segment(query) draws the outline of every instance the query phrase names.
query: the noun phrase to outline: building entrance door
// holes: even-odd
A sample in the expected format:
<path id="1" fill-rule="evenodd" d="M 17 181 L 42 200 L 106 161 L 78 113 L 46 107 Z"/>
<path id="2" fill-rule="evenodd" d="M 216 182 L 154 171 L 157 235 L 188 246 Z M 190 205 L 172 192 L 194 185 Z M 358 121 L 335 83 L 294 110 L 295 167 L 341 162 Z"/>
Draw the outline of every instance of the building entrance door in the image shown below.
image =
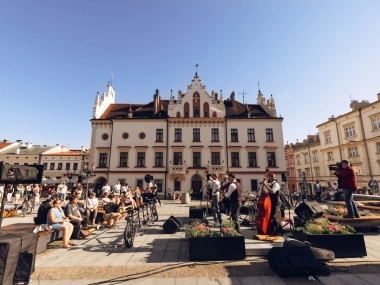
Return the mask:
<path id="1" fill-rule="evenodd" d="M 191 189 L 193 189 L 193 192 L 192 197 L 196 199 L 201 199 L 202 197 L 202 177 L 197 174 L 193 176 L 191 182 Z"/>

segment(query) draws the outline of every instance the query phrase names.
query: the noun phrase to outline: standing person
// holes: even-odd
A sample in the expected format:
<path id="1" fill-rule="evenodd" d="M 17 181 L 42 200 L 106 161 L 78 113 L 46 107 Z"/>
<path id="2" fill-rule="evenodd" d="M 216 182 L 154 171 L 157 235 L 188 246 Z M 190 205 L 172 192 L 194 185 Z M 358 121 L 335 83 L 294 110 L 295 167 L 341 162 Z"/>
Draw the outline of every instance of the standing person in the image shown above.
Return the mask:
<path id="1" fill-rule="evenodd" d="M 117 200 L 120 200 L 121 190 L 121 184 L 119 180 L 116 185 L 113 188 L 113 192 L 116 197 Z"/>
<path id="2" fill-rule="evenodd" d="M 334 200 L 335 198 L 335 191 L 333 186 L 329 180 L 327 183 L 328 184 L 327 189 L 328 194 L 330 199 L 328 200 Z"/>
<path id="3" fill-rule="evenodd" d="M 121 191 L 120 189 L 121 194 L 125 195 L 124 196 L 124 198 L 129 189 L 128 188 L 128 183 L 123 183 L 122 187 L 121 185 Z"/>
<path id="4" fill-rule="evenodd" d="M 315 184 L 313 186 L 314 190 L 316 194 L 316 200 L 317 202 L 321 202 L 321 190 L 322 192 L 321 184 L 320 186 L 318 179 Z"/>
<path id="5" fill-rule="evenodd" d="M 235 175 L 231 173 L 228 176 L 228 180 L 230 184 L 229 183 L 227 194 L 223 191 L 221 191 L 222 195 L 225 197 L 230 199 L 231 211 L 231 218 L 233 221 L 235 225 L 235 229 L 238 233 L 242 233 L 240 231 L 240 227 L 238 219 L 240 214 L 240 209 L 242 205 L 241 198 L 242 188 L 240 183 L 235 179 Z"/>
<path id="6" fill-rule="evenodd" d="M 58 185 L 57 189 L 57 193 L 60 200 L 61 199 L 63 204 L 65 204 L 66 197 L 67 193 L 67 187 L 65 183 L 65 181 L 60 181 L 62 182 Z"/>
<path id="7" fill-rule="evenodd" d="M 16 201 L 20 200 L 21 194 L 25 193 L 24 192 L 24 186 L 22 184 L 18 184 L 17 187 L 15 194 Z"/>
<path id="8" fill-rule="evenodd" d="M 0 198 L 2 198 L 4 194 L 5 189 L 5 185 L 4 184 L 0 184 Z"/>
<path id="9" fill-rule="evenodd" d="M 160 207 L 162 207 L 162 204 L 158 195 L 157 189 L 157 185 L 155 183 L 152 188 L 154 198 L 159 202 Z"/>
<path id="10" fill-rule="evenodd" d="M 225 213 L 228 217 L 230 214 L 231 210 L 231 206 L 230 199 L 228 198 L 224 197 L 223 201 L 225 208 Z M 228 180 L 228 175 L 225 175 L 223 181 L 221 183 L 220 189 L 225 191 L 226 193 L 228 190 L 228 186 L 229 188 L 230 182 Z"/>
<path id="11" fill-rule="evenodd" d="M 152 193 L 153 191 L 153 187 L 154 185 L 151 180 L 147 185 L 146 193 Z"/>
<path id="12" fill-rule="evenodd" d="M 338 178 L 338 185 L 340 189 L 343 189 L 344 196 L 344 200 L 347 208 L 348 214 L 343 216 L 343 218 L 360 218 L 359 212 L 353 199 L 353 193 L 358 190 L 356 174 L 354 170 L 350 165 L 349 161 L 345 160 L 341 160 L 341 168 L 338 168 L 335 172 L 335 174 Z"/>
<path id="13" fill-rule="evenodd" d="M 270 212 L 271 226 L 273 229 L 271 236 L 280 235 L 282 235 L 282 229 L 278 221 L 277 216 L 278 213 L 280 209 L 280 197 L 279 195 L 280 187 L 279 183 L 276 182 L 274 173 L 268 172 L 266 176 L 263 181 L 263 189 L 265 189 L 268 191 L 271 202 L 271 210 Z"/>
<path id="14" fill-rule="evenodd" d="M 219 204 L 219 197 L 220 193 L 219 192 L 220 186 L 220 182 L 218 179 L 218 173 L 213 173 L 208 183 L 208 184 L 211 190 L 211 202 L 214 224 L 215 227 L 220 227 L 222 222 L 220 209 Z M 206 177 L 202 177 L 203 179 L 207 181 Z"/>
<path id="15" fill-rule="evenodd" d="M 14 186 L 12 184 L 8 184 L 6 188 L 7 190 L 6 189 L 7 197 L 7 201 L 10 202 L 12 201 L 12 197 L 14 190 Z"/>
<path id="16" fill-rule="evenodd" d="M 110 193 L 110 185 L 109 187 L 108 182 L 107 180 L 105 184 L 102 188 L 102 195 L 103 197 L 105 193 L 110 194 L 109 191 Z"/>
<path id="17" fill-rule="evenodd" d="M 40 188 L 38 184 L 34 184 L 33 190 L 33 194 L 35 205 L 38 205 L 39 203 L 40 192 Z"/>

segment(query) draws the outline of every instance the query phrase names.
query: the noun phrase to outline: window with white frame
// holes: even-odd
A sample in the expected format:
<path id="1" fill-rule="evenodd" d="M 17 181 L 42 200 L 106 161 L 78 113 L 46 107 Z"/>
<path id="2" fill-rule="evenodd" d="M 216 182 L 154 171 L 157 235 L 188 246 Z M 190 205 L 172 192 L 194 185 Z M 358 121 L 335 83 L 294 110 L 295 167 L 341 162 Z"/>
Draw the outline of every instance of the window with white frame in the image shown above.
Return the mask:
<path id="1" fill-rule="evenodd" d="M 298 169 L 297 172 L 298 173 L 298 177 L 302 177 L 302 173 L 300 169 Z"/>
<path id="2" fill-rule="evenodd" d="M 300 159 L 300 155 L 297 155 L 296 158 L 298 166 L 300 163 L 301 165 Z"/>
<path id="3" fill-rule="evenodd" d="M 319 167 L 315 167 L 315 174 L 318 178 L 320 175 L 320 171 Z"/>
<path id="4" fill-rule="evenodd" d="M 306 154 L 304 154 L 304 163 L 307 164 L 309 163 L 309 156 Z"/>
<path id="5" fill-rule="evenodd" d="M 352 137 L 356 135 L 354 125 L 348 125 L 350 126 L 346 126 L 345 129 L 345 134 L 346 138 Z"/>
<path id="6" fill-rule="evenodd" d="M 306 168 L 305 171 L 307 177 L 310 177 L 310 168 Z"/>
<path id="7" fill-rule="evenodd" d="M 333 160 L 333 153 L 332 152 L 328 152 L 327 155 L 327 160 L 330 160 L 328 161 Z"/>
<path id="8" fill-rule="evenodd" d="M 372 118 L 372 122 L 373 130 L 375 131 L 380 130 L 380 116 Z"/>
<path id="9" fill-rule="evenodd" d="M 358 151 L 357 147 L 352 147 L 348 148 L 348 155 L 349 157 L 353 157 L 358 156 Z"/>
<path id="10" fill-rule="evenodd" d="M 331 136 L 329 132 L 325 134 L 325 143 L 328 144 L 326 143 L 331 143 Z"/>
<path id="11" fill-rule="evenodd" d="M 376 145 L 377 153 L 380 154 L 380 142 L 376 143 Z"/>
<path id="12" fill-rule="evenodd" d="M 313 158 L 314 162 L 318 162 L 319 161 L 318 157 L 318 153 L 317 152 L 313 152 Z"/>

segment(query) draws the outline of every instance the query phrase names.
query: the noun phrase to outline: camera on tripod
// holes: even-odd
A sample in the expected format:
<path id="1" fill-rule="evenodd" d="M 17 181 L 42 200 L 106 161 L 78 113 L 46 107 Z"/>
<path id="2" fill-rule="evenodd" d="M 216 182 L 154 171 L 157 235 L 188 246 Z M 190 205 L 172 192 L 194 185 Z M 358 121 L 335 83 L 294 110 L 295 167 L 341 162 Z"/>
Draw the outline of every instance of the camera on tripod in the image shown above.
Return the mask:
<path id="1" fill-rule="evenodd" d="M 338 169 L 343 169 L 341 163 L 339 162 L 335 164 L 333 164 L 328 166 L 330 171 L 334 171 Z"/>

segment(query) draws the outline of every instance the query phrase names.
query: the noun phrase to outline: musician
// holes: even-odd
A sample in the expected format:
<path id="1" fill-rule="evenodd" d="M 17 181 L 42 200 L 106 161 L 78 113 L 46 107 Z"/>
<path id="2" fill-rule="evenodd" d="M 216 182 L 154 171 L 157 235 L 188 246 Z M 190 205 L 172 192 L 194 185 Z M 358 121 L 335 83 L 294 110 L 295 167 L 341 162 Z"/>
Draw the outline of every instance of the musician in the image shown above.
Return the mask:
<path id="1" fill-rule="evenodd" d="M 221 190 L 222 195 L 227 198 L 230 198 L 231 212 L 231 218 L 234 222 L 236 231 L 240 233 L 240 227 L 238 219 L 240 214 L 240 209 L 242 205 L 241 198 L 242 188 L 240 183 L 235 179 L 235 175 L 231 173 L 228 176 L 228 180 L 230 184 L 229 184 L 227 193 Z"/>
<path id="2" fill-rule="evenodd" d="M 273 236 L 278 235 L 282 235 L 282 229 L 278 221 L 277 216 L 278 213 L 280 209 L 280 197 L 279 195 L 280 187 L 279 183 L 276 182 L 274 174 L 269 172 L 263 180 L 263 191 L 264 191 L 268 193 L 271 201 L 271 210 L 270 212 L 271 226 L 273 229 L 272 233 L 269 235 Z"/>
<path id="3" fill-rule="evenodd" d="M 219 192 L 220 186 L 220 182 L 218 179 L 218 173 L 213 173 L 209 181 L 207 183 L 208 186 L 211 190 L 211 194 L 212 198 L 211 201 L 214 224 L 215 227 L 220 227 L 222 222 L 220 209 L 219 204 L 219 198 L 220 194 Z M 205 180 L 208 180 L 204 177 L 201 177 Z"/>
<path id="4" fill-rule="evenodd" d="M 225 197 L 224 196 L 223 202 L 225 207 L 226 215 L 229 216 L 231 211 L 231 206 L 230 199 Z M 220 189 L 225 191 L 226 193 L 228 190 L 228 186 L 229 188 L 230 183 L 228 179 L 228 175 L 225 175 L 223 181 L 222 180 Z"/>

